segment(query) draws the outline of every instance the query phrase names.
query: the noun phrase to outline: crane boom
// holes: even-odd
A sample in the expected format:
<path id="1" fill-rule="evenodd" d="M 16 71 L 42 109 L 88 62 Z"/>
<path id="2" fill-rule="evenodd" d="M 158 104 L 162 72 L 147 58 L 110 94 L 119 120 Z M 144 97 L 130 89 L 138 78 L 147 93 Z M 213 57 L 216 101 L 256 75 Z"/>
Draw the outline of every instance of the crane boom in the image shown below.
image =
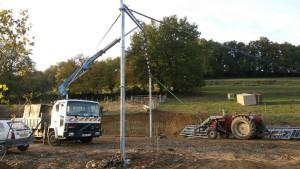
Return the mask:
<path id="1" fill-rule="evenodd" d="M 120 42 L 121 38 L 121 36 L 113 41 L 108 45 L 104 48 L 99 51 L 94 55 L 91 57 L 79 68 L 70 76 L 58 87 L 58 90 L 61 96 L 64 97 L 68 97 L 68 94 L 66 89 L 72 82 L 76 80 L 81 76 L 88 71 L 91 65 L 95 60 L 101 56 L 107 51 L 115 45 Z M 126 34 L 124 35 L 126 36 L 135 30 L 138 27 L 136 27 L 130 31 Z"/>

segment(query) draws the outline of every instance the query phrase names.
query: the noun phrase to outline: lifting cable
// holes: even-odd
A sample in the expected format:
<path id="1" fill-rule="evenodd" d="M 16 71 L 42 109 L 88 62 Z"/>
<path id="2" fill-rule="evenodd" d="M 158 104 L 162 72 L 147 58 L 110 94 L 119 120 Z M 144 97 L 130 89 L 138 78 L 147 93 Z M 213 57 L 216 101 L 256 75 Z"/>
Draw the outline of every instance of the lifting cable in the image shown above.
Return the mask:
<path id="1" fill-rule="evenodd" d="M 98 44 L 96 48 L 99 46 L 106 36 L 110 31 L 120 17 L 121 15 L 120 13 L 113 23 L 106 33 Z"/>

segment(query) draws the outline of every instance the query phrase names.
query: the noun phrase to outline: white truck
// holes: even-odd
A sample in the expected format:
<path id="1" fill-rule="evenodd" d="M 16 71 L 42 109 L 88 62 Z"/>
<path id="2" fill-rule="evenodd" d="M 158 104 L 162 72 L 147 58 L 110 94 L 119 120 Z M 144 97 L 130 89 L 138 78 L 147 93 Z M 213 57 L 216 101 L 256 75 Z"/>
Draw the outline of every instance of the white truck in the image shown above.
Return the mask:
<path id="1" fill-rule="evenodd" d="M 120 42 L 121 38 L 117 38 L 104 48 L 88 59 L 87 59 L 85 63 L 69 76 L 58 88 L 59 94 L 67 99 L 56 101 L 52 108 L 48 106 L 39 104 L 35 105 L 29 105 L 25 108 L 23 118 L 18 118 L 14 120 L 22 121 L 30 127 L 31 127 L 34 132 L 35 138 L 42 138 L 45 140 L 47 139 L 49 144 L 53 146 L 57 146 L 61 144 L 61 140 L 79 140 L 84 143 L 88 143 L 92 141 L 93 137 L 98 137 L 102 135 L 101 124 L 101 110 L 100 106 L 98 102 L 82 100 L 76 100 L 68 99 L 68 93 L 67 89 L 69 85 L 80 77 L 88 71 L 92 63 L 98 58 L 115 45 Z M 128 32 L 125 36 L 135 30 L 135 28 Z"/>
<path id="2" fill-rule="evenodd" d="M 22 118 L 15 118 L 15 121 L 21 121 L 28 125 L 33 131 L 35 139 L 42 139 L 42 137 L 45 142 L 47 140 L 50 145 L 55 146 L 60 145 L 62 140 L 79 140 L 83 143 L 87 143 L 91 142 L 94 137 L 98 137 L 102 135 L 101 124 L 101 110 L 98 102 L 81 100 L 74 100 L 71 99 L 67 100 L 59 100 L 52 106 L 41 104 L 36 104 L 26 105 L 24 109 L 24 113 Z"/>
<path id="3" fill-rule="evenodd" d="M 61 140 L 79 140 L 84 143 L 88 143 L 92 141 L 93 137 L 98 137 L 102 135 L 101 124 L 101 110 L 100 106 L 98 102 L 82 100 L 73 100 L 68 98 L 68 94 L 67 89 L 69 85 L 80 77 L 88 71 L 91 65 L 96 59 L 104 54 L 108 50 L 115 45 L 120 42 L 121 38 L 117 38 L 112 42 L 104 48 L 91 57 L 80 67 L 67 78 L 58 88 L 59 94 L 66 99 L 56 101 L 53 107 L 45 105 L 39 104 L 33 105 L 29 105 L 25 106 L 24 114 L 22 118 L 16 118 L 17 121 L 22 121 L 26 124 L 32 129 L 34 133 L 34 137 L 38 139 L 48 140 L 48 143 L 53 146 L 57 146 L 61 144 Z M 133 29 L 125 35 L 127 35 L 135 29 Z"/>

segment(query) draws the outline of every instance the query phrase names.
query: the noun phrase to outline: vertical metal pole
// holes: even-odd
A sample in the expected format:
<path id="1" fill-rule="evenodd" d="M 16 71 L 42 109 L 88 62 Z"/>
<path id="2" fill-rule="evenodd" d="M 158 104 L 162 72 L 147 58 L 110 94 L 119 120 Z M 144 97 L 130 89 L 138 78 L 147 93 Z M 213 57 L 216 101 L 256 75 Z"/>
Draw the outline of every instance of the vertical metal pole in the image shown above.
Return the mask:
<path id="1" fill-rule="evenodd" d="M 121 4 L 120 11 L 121 9 L 121 16 L 122 20 L 121 29 L 121 60 L 120 64 L 121 70 L 120 80 L 121 84 L 121 91 L 120 96 L 121 94 L 121 98 L 120 107 L 121 105 L 120 112 L 120 147 L 121 155 L 123 162 L 125 159 L 125 38 L 124 40 L 125 34 L 125 30 L 124 32 L 125 26 L 125 17 L 123 0 L 120 0 Z"/>
<path id="2" fill-rule="evenodd" d="M 149 74 L 149 117 L 150 123 L 149 121 L 150 127 L 149 132 L 150 130 L 150 138 L 152 138 L 152 85 L 151 74 Z"/>
<path id="3" fill-rule="evenodd" d="M 147 44 L 147 40 L 146 35 L 143 29 L 144 37 L 144 48 L 146 56 L 148 70 L 149 78 L 149 128 L 150 138 L 152 138 L 152 81 L 151 74 L 150 65 L 148 51 Z M 144 26 L 145 28 L 145 25 Z"/>

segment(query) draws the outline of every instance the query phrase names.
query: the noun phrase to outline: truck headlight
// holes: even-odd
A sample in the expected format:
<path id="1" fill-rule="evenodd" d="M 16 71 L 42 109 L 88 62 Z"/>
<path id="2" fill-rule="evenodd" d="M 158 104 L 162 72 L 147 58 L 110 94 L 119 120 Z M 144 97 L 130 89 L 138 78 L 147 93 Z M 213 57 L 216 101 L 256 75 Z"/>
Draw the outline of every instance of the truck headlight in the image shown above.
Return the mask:
<path id="1" fill-rule="evenodd" d="M 95 132 L 95 135 L 100 135 L 100 132 Z"/>
<path id="2" fill-rule="evenodd" d="M 74 132 L 69 132 L 69 136 L 72 137 L 74 136 Z"/>

